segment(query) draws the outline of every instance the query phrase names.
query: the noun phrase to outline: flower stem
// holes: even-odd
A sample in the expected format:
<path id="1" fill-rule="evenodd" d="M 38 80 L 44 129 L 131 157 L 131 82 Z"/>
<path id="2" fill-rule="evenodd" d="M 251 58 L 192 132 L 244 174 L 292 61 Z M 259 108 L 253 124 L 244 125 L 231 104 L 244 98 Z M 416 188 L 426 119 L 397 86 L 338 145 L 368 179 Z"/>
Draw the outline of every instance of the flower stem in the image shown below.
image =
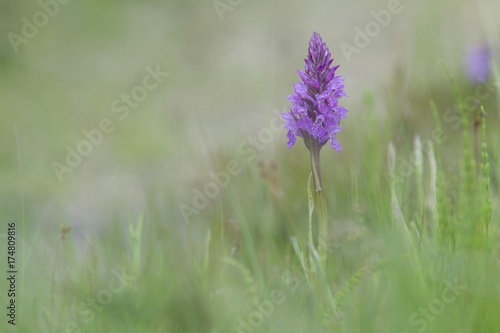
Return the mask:
<path id="1" fill-rule="evenodd" d="M 311 167 L 313 175 L 314 187 L 315 192 L 321 191 L 322 189 L 321 175 L 320 164 L 320 148 L 313 144 L 311 148 L 310 146 Z"/>
<path id="2" fill-rule="evenodd" d="M 327 212 L 325 198 L 322 190 L 316 192 L 316 196 L 318 211 L 319 232 L 318 235 L 318 253 L 323 271 L 325 271 L 326 267 L 327 253 L 327 237 L 328 233 L 327 226 Z"/>
<path id="3" fill-rule="evenodd" d="M 318 224 L 318 253 L 322 270 L 325 272 L 327 256 L 327 242 L 328 228 L 327 230 L 328 223 L 326 203 L 322 187 L 320 165 L 320 148 L 316 147 L 311 147 L 311 165 L 314 183 L 315 198 L 317 210 Z"/>

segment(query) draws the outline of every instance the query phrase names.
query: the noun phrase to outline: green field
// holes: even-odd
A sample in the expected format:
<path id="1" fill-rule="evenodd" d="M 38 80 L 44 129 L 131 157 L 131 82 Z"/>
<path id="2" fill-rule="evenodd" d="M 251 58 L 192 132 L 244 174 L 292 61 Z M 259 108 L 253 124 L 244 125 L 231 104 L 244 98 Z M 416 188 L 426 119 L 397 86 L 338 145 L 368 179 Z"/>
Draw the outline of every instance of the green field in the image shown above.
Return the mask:
<path id="1" fill-rule="evenodd" d="M 0 3 L 0 277 L 1 332 L 71 333 L 82 332 L 221 333 L 282 332 L 411 333 L 415 332 L 500 333 L 500 28 L 496 15 L 500 8 L 499 1 L 378 1 L 328 2 L 221 0 L 211 1 L 43 1 Z M 289 150 L 280 114 L 291 106 L 286 97 L 293 93 L 312 32 L 317 30 L 331 50 L 349 97 L 339 100 L 350 111 L 337 138 L 344 146 L 339 154 L 327 145 L 321 152 L 322 181 L 328 214 L 327 257 L 325 268 L 314 254 L 318 247 L 317 204 L 312 208 L 308 192 L 309 153 L 301 139 Z M 486 44 L 491 55 L 488 77 L 475 82 L 468 78 L 467 49 Z"/>

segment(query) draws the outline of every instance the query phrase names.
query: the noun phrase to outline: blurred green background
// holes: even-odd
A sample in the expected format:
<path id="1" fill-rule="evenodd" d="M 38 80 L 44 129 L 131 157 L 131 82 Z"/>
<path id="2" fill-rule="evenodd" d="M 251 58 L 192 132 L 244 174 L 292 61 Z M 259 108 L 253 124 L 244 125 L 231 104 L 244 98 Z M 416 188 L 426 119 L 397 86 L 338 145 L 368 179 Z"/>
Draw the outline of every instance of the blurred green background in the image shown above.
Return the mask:
<path id="1" fill-rule="evenodd" d="M 19 271 L 18 332 L 80 332 L 67 323 L 74 320 L 82 332 L 237 332 L 237 317 L 247 318 L 247 285 L 241 281 L 242 269 L 221 262 L 221 258 L 234 257 L 247 268 L 247 280 L 253 279 L 262 298 L 268 298 L 273 287 L 288 291 L 298 301 L 289 302 L 255 331 L 270 332 L 292 331 L 403 332 L 409 315 L 429 300 L 412 286 L 412 275 L 402 267 L 373 279 L 353 296 L 353 300 L 332 327 L 327 325 L 311 305 L 322 301 L 302 289 L 299 294 L 279 282 L 285 271 L 301 270 L 288 239 L 307 235 L 307 180 L 310 156 L 301 141 L 288 151 L 284 129 L 273 133 L 272 139 L 248 161 L 239 148 L 269 126 L 276 110 L 285 111 L 307 51 L 307 43 L 313 31 L 319 32 L 331 50 L 349 96 L 340 103 L 351 110 L 338 139 L 344 145 L 340 155 L 326 147 L 321 157 L 332 227 L 332 242 L 347 244 L 333 255 L 329 286 L 335 291 L 373 257 L 398 256 L 402 247 L 391 230 L 391 193 L 386 179 L 388 143 L 392 141 L 404 157 L 410 153 L 416 134 L 425 142 L 437 126 L 429 103 L 433 100 L 440 115 L 456 104 L 443 63 L 464 95 L 473 95 L 475 87 L 465 78 L 464 57 L 468 46 L 486 43 L 498 51 L 498 1 L 400 1 L 401 10 L 358 52 L 347 58 L 341 43 L 355 44 L 356 28 L 364 29 L 375 13 L 387 8 L 389 1 L 159 1 L 71 1 L 66 4 L 44 0 L 24 2 L 4 1 L 0 2 L 0 203 L 0 240 L 4 249 L 7 221 L 17 221 Z M 500 313 L 500 291 L 496 288 L 478 298 L 491 298 L 481 304 L 472 291 L 425 331 L 493 332 L 500 324 L 493 314 Z M 112 277 L 111 271 L 123 269 L 136 277 L 133 286 L 120 293 L 88 323 L 79 318 L 78 305 L 106 286 Z M 194 194 L 212 180 L 209 173 L 222 171 L 231 160 L 237 160 L 243 170 L 187 224 L 179 205 L 192 205 Z M 498 91 L 483 101 L 487 115 L 494 222 L 498 217 L 498 101 Z M 88 131 L 98 128 L 105 118 L 114 126 L 81 162 L 58 178 L 53 163 L 66 164 L 68 149 L 77 149 Z M 444 174 L 457 177 L 462 151 L 461 130 L 452 129 L 449 123 L 443 126 L 449 138 L 439 149 Z M 117 111 L 112 103 L 141 86 L 152 68 L 169 74 L 126 114 Z M 409 222 L 416 222 L 415 185 L 407 180 L 398 188 L 402 209 Z M 489 271 L 491 280 L 481 280 L 491 289 L 498 271 L 486 266 L 476 270 L 478 278 Z M 23 35 L 27 21 L 42 20 L 29 39 Z M 454 268 L 446 271 L 451 282 L 467 265 L 449 263 Z M 141 240 L 131 237 L 130 227 L 143 220 Z M 440 287 L 423 283 L 429 296 Z M 6 294 L 5 280 L 0 285 L 2 296 Z M 464 317 L 468 303 L 474 310 Z M 389 286 L 382 283 L 388 279 L 397 280 Z"/>

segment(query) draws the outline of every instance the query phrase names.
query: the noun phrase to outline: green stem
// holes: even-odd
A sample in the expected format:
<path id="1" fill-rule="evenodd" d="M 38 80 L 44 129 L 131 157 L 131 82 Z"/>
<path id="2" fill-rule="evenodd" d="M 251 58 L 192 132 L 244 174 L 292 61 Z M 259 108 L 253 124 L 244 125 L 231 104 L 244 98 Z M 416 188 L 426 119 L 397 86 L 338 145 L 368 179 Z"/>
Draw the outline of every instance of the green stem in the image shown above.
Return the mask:
<path id="1" fill-rule="evenodd" d="M 320 164 L 320 150 L 321 149 L 316 146 L 310 147 L 311 167 L 313 175 L 314 187 L 315 192 L 323 190 L 322 189 L 321 175 Z"/>
<path id="2" fill-rule="evenodd" d="M 328 227 L 327 218 L 327 212 L 325 198 L 322 190 L 316 192 L 316 198 L 318 210 L 319 231 L 318 238 L 318 253 L 320 260 L 321 266 L 324 272 L 326 268 L 327 252 L 327 240 L 328 232 L 327 225 Z"/>
<path id="3" fill-rule="evenodd" d="M 322 270 L 325 271 L 326 266 L 327 254 L 327 241 L 328 229 L 326 203 L 322 188 L 320 165 L 320 147 L 311 147 L 310 151 L 311 153 L 311 167 L 313 176 L 314 184 L 315 199 L 316 203 L 318 220 L 318 253 Z"/>

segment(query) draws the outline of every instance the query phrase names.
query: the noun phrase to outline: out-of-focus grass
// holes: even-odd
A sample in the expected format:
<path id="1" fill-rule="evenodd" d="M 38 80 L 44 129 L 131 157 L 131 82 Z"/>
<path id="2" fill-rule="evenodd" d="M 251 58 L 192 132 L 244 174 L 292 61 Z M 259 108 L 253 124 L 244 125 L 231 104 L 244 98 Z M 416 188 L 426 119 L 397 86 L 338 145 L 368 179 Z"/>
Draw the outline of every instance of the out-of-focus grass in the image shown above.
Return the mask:
<path id="1" fill-rule="evenodd" d="M 2 101 L 0 150 L 2 221 L 17 220 L 20 275 L 18 282 L 18 332 L 238 332 L 241 321 L 259 323 L 251 332 L 325 331 L 354 332 L 496 332 L 500 326 L 496 313 L 500 312 L 498 225 L 498 114 L 498 91 L 482 102 L 486 112 L 486 140 L 472 126 L 479 112 L 469 114 L 471 143 L 487 142 L 486 159 L 463 141 L 463 129 L 454 129 L 442 118 L 445 111 L 458 103 L 437 58 L 444 58 L 464 98 L 475 91 L 463 78 L 456 60 L 429 38 L 428 28 L 438 26 L 417 20 L 413 56 L 403 59 L 385 89 L 374 88 L 367 76 L 346 101 L 351 111 L 340 139 L 344 146 L 341 155 L 325 149 L 322 155 L 323 178 L 331 222 L 330 255 L 325 279 L 339 306 L 334 314 L 326 305 L 325 290 L 308 283 L 289 238 L 296 237 L 302 245 L 307 237 L 307 200 L 308 152 L 300 144 L 291 151 L 285 149 L 284 130 L 249 163 L 238 152 L 238 145 L 268 126 L 272 108 L 281 109 L 296 77 L 294 68 L 300 66 L 306 44 L 288 36 L 293 31 L 318 27 L 303 20 L 298 28 L 293 25 L 236 25 L 238 19 L 287 17 L 270 5 L 244 3 L 221 24 L 209 3 L 205 6 L 175 2 L 164 4 L 127 2 L 121 5 L 111 2 L 70 3 L 15 56 L 2 41 L 0 95 Z M 448 140 L 434 146 L 438 170 L 438 225 L 434 231 L 428 205 L 431 190 L 429 157 L 424 153 L 422 185 L 413 172 L 394 188 L 404 220 L 395 217 L 387 171 L 387 146 L 392 140 L 398 156 L 409 160 L 416 134 L 425 142 L 437 126 L 430 103 L 434 103 Z M 83 138 L 82 130 L 96 127 L 102 117 L 111 117 L 117 128 L 60 184 L 50 165 L 65 158 L 67 144 L 73 147 Z M 187 224 L 177 208 L 180 203 L 192 204 L 193 188 L 203 188 L 210 179 L 208 172 L 224 170 L 227 162 L 237 159 L 244 168 L 213 201 Z M 121 122 L 111 111 L 110 103 L 142 81 L 146 67 L 158 64 L 171 75 Z M 134 247 L 127 234 L 129 224 L 135 225 L 142 212 L 144 216 L 139 272 L 135 267 Z M 8 20 L 1 22 L 7 30 L 20 28 L 15 18 L 35 12 L 36 6 L 10 5 Z M 449 302 L 440 302 L 448 281 L 468 286 Z M 491 195 L 493 210 L 488 230 L 480 228 L 488 212 L 482 208 L 487 194 Z M 480 164 L 489 161 L 490 193 L 485 192 Z M 116 272 L 134 276 L 118 291 Z M 347 75 L 357 63 L 346 64 L 338 52 L 342 73 Z M 474 158 L 478 170 L 467 175 L 462 167 Z M 329 23 L 323 23 L 337 36 L 352 37 Z M 252 48 L 256 45 L 272 47 L 267 53 Z M 417 197 L 421 188 L 424 194 L 424 207 Z M 267 29 L 274 32 L 274 39 L 265 39 Z M 454 35 L 451 46 L 464 41 Z M 423 4 L 426 11 L 436 5 Z M 471 158 L 462 157 L 469 149 Z M 0 290 L 5 295 L 3 279 Z"/>

